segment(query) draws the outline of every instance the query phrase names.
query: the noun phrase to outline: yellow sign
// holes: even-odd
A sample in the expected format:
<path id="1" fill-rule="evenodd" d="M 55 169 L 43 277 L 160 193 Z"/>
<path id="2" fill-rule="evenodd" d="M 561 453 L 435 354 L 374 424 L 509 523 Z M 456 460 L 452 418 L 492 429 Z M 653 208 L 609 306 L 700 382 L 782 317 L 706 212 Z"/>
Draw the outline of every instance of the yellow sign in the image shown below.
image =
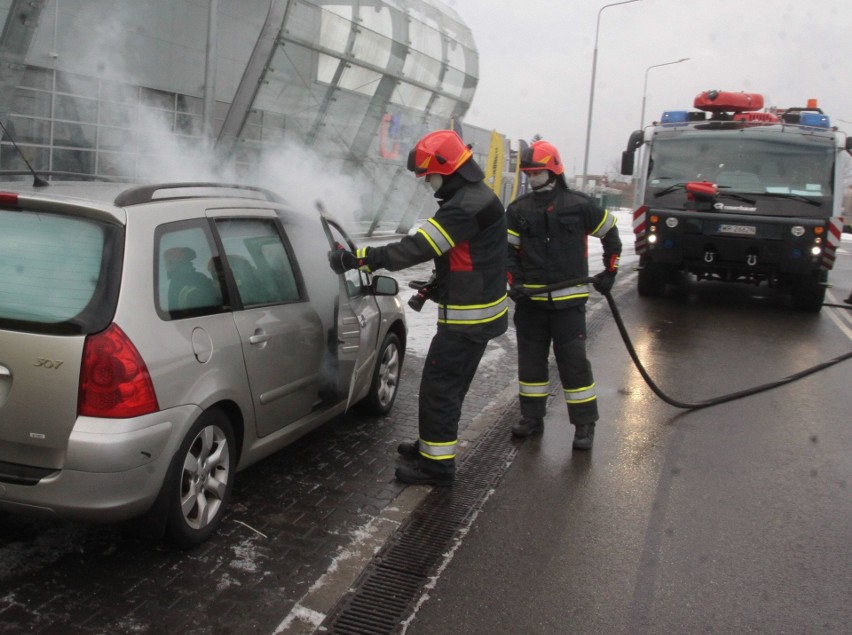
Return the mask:
<path id="1" fill-rule="evenodd" d="M 501 188 L 502 186 L 502 177 L 504 161 L 504 152 L 503 139 L 496 131 L 492 131 L 490 144 L 485 172 L 485 181 L 495 194 L 502 198 Z"/>

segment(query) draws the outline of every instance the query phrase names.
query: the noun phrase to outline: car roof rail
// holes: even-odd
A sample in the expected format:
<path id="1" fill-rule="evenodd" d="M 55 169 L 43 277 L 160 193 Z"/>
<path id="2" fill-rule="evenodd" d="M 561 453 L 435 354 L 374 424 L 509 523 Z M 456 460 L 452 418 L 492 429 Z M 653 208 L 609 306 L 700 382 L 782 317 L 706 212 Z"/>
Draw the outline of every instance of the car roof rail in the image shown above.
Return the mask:
<path id="1" fill-rule="evenodd" d="M 236 197 L 280 203 L 286 203 L 283 198 L 271 191 L 261 187 L 237 184 L 208 182 L 171 182 L 166 183 L 142 185 L 126 189 L 115 198 L 114 204 L 121 207 L 135 205 L 160 200 L 206 197 Z"/>

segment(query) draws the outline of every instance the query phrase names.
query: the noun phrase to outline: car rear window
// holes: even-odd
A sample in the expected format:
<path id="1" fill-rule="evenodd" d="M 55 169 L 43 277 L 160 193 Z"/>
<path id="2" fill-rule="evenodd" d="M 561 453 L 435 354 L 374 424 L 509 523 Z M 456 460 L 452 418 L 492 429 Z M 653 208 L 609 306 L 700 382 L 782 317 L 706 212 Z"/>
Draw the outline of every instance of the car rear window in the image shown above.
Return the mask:
<path id="1" fill-rule="evenodd" d="M 121 228 L 89 219 L 23 210 L 0 210 L 0 327 L 26 331 L 76 334 L 94 332 L 104 329 L 114 312 L 117 282 L 121 266 L 120 242 Z"/>

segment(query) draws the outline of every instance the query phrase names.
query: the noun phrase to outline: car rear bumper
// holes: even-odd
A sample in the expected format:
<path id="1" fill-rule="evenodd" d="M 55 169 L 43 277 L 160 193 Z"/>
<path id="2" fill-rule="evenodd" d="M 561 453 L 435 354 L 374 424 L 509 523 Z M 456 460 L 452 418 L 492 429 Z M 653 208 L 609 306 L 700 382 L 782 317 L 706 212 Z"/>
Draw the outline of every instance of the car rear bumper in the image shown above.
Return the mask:
<path id="1" fill-rule="evenodd" d="M 80 418 L 71 434 L 64 467 L 49 474 L 31 485 L 0 481 L 0 509 L 33 515 L 44 515 L 89 522 L 117 522 L 140 515 L 148 509 L 158 494 L 171 460 L 186 432 L 202 411 L 196 406 L 185 406 L 132 419 L 116 420 Z"/>

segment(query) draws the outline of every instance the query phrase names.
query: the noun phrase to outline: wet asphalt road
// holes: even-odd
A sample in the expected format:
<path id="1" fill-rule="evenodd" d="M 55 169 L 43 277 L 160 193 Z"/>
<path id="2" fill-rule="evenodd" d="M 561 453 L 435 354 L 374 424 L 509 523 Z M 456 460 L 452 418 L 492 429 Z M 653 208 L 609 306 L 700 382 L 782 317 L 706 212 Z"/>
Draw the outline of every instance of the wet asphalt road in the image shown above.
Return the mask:
<path id="1" fill-rule="evenodd" d="M 852 491 L 851 360 L 779 388 L 722 405 L 686 412 L 664 403 L 653 395 L 630 362 L 613 324 L 608 322 L 591 340 L 602 416 L 592 453 L 573 452 L 563 404 L 552 399 L 543 436 L 520 442 L 517 457 L 442 571 L 405 632 L 409 635 L 449 632 L 475 635 L 501 633 L 847 633 L 852 620 Z M 794 314 L 768 292 L 701 284 L 678 297 L 656 300 L 622 297 L 624 319 L 647 369 L 664 392 L 680 401 L 699 401 L 777 380 L 852 349 L 852 311 L 824 308 L 820 315 Z M 852 280 L 846 257 L 837 280 Z M 831 297 L 845 299 L 849 287 L 838 284 Z"/>

